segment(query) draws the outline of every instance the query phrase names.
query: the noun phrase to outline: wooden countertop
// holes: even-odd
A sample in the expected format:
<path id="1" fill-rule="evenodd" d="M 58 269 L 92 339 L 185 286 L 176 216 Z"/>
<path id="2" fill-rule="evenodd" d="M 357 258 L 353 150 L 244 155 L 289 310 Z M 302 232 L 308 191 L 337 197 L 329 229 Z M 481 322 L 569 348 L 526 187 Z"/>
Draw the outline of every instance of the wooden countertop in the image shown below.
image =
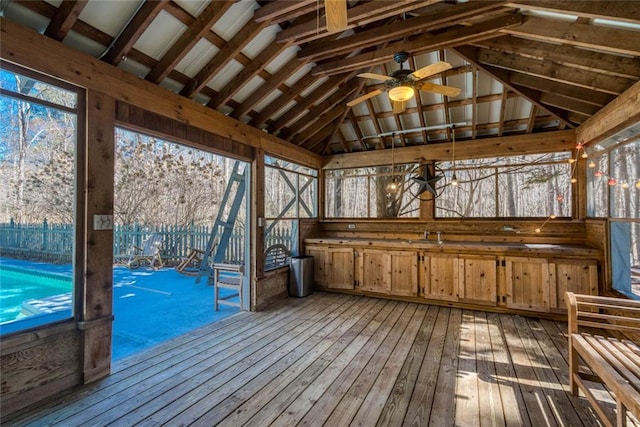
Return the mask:
<path id="1" fill-rule="evenodd" d="M 378 239 L 356 238 L 305 238 L 305 244 L 319 244 L 337 246 L 345 246 L 357 248 L 380 248 L 400 250 L 413 250 L 434 253 L 458 253 L 506 255 L 552 257 L 556 256 L 600 259 L 603 255 L 601 250 L 584 246 L 572 245 L 524 243 L 480 242 L 448 241 L 438 244 L 433 238 L 427 241 L 420 239 Z"/>

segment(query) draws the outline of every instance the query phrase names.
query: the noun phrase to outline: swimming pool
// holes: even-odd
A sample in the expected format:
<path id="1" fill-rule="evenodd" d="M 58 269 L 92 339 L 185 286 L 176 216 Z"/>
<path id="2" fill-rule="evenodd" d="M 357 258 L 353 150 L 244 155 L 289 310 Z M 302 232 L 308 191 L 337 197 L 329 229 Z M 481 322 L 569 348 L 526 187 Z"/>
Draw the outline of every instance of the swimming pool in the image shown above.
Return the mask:
<path id="1" fill-rule="evenodd" d="M 19 318 L 24 301 L 34 299 L 41 299 L 60 295 L 64 299 L 70 299 L 70 293 L 72 289 L 72 281 L 71 277 L 65 275 L 41 271 L 35 269 L 25 268 L 0 264 L 0 323 L 10 322 Z"/>

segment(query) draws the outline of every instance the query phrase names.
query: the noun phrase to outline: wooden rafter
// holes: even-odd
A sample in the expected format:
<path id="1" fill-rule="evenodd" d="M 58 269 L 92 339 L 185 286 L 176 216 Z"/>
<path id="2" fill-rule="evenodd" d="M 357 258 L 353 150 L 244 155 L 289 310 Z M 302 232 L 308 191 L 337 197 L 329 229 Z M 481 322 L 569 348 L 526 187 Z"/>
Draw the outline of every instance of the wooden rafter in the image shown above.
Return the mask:
<path id="1" fill-rule="evenodd" d="M 541 60 L 552 61 L 559 64 L 569 65 L 590 71 L 634 79 L 640 78 L 640 59 L 605 53 L 592 51 L 565 45 L 553 44 L 511 36 L 506 36 L 474 43 L 476 46 L 507 53 L 511 53 Z"/>
<path id="2" fill-rule="evenodd" d="M 257 9 L 254 15 L 254 20 L 259 23 L 266 22 L 272 24 L 284 22 L 316 10 L 318 0 L 282 0 L 269 3 Z"/>
<path id="3" fill-rule="evenodd" d="M 253 126 L 259 127 L 265 123 L 272 116 L 284 108 L 288 104 L 295 100 L 297 102 L 304 98 L 297 99 L 302 91 L 303 91 L 317 79 L 310 74 L 307 74 L 290 87 L 283 85 L 277 88 L 283 93 L 279 97 L 268 106 L 266 107 L 248 123 Z"/>
<path id="4" fill-rule="evenodd" d="M 396 40 L 401 37 L 432 31 L 456 24 L 468 17 L 491 10 L 495 11 L 500 10 L 502 3 L 489 1 L 476 2 L 459 4 L 454 6 L 445 4 L 434 4 L 424 10 L 425 16 L 420 16 L 393 23 L 384 24 L 382 32 L 380 26 L 336 40 L 321 39 L 308 43 L 298 54 L 298 58 L 307 58 L 315 61 L 353 52 L 354 50 L 376 45 L 388 41 Z"/>
<path id="5" fill-rule="evenodd" d="M 350 108 L 347 114 L 348 119 L 358 139 L 358 141 L 363 148 L 364 150 L 368 150 L 368 147 L 364 140 L 361 129 L 360 128 L 357 119 L 355 118 L 355 114 L 353 113 L 353 109 Z"/>
<path id="6" fill-rule="evenodd" d="M 536 118 L 538 112 L 538 108 L 536 105 L 532 105 L 527 126 L 527 133 L 532 133 L 533 130 L 535 126 Z M 499 136 L 503 135 L 500 131 Z"/>
<path id="7" fill-rule="evenodd" d="M 511 34 L 554 43 L 558 43 L 625 55 L 640 56 L 640 45 L 637 41 L 638 35 L 637 31 L 619 29 L 580 23 L 568 23 L 561 21 L 550 21 L 544 18 L 528 17 L 528 19 L 519 26 L 509 28 L 502 31 Z"/>
<path id="8" fill-rule="evenodd" d="M 509 92 L 507 88 L 503 85 L 501 98 L 500 111 L 499 116 L 500 118 L 497 135 L 502 136 L 503 135 L 506 112 L 506 106 L 508 98 L 508 94 Z M 534 105 L 532 108 L 536 108 Z M 530 131 L 526 132 L 530 134 Z"/>
<path id="9" fill-rule="evenodd" d="M 231 39 L 224 46 L 197 74 L 192 80 L 180 93 L 182 96 L 193 97 L 197 93 L 208 83 L 210 79 L 239 54 L 242 49 L 259 33 L 265 28 L 266 23 L 257 23 L 250 21 Z"/>
<path id="10" fill-rule="evenodd" d="M 547 79 L 512 71 L 509 73 L 510 81 L 515 84 L 544 92 L 556 93 L 565 97 L 571 98 L 598 106 L 604 106 L 614 99 L 614 95 L 609 94 L 567 84 L 562 83 Z"/>
<path id="11" fill-rule="evenodd" d="M 302 112 L 302 111 L 310 109 L 319 99 L 325 96 L 328 92 L 332 91 L 337 87 L 344 83 L 351 75 L 343 75 L 341 76 L 337 76 L 327 80 L 302 99 L 293 107 L 274 122 L 268 128 L 271 133 L 276 133 Z"/>
<path id="12" fill-rule="evenodd" d="M 251 63 L 246 66 L 238 73 L 234 79 L 237 84 L 227 85 L 207 105 L 213 108 L 217 108 L 228 101 L 232 97 L 247 83 L 261 71 L 275 58 L 285 50 L 290 47 L 291 43 L 278 43 L 274 41 L 264 49 L 255 57 Z"/>
<path id="13" fill-rule="evenodd" d="M 307 139 L 315 133 L 304 131 L 304 136 L 298 135 L 304 130 L 309 128 L 314 129 L 326 126 L 326 121 L 321 120 L 328 112 L 332 110 L 338 105 L 342 105 L 345 98 L 354 92 L 357 88 L 354 83 L 347 81 L 332 94 L 323 101 L 309 109 L 309 110 L 304 116 L 288 129 L 288 133 L 295 136 L 290 141 L 298 144 L 301 142 L 300 138 Z M 329 120 L 332 121 L 334 117 Z"/>
<path id="14" fill-rule="evenodd" d="M 377 21 L 415 9 L 417 7 L 423 7 L 437 2 L 439 0 L 425 0 L 421 1 L 409 0 L 397 0 L 393 1 L 381 0 L 374 0 L 356 6 L 350 9 L 348 15 L 349 19 L 348 28 L 365 25 L 368 23 Z M 308 21 L 291 27 L 279 33 L 277 37 L 278 41 L 292 40 L 298 43 L 308 42 L 315 39 L 326 36 L 326 22 L 323 15 L 318 21 L 314 15 Z"/>
<path id="15" fill-rule="evenodd" d="M 166 6 L 169 0 L 160 0 L 156 1 L 148 1 L 144 3 L 140 9 L 118 37 L 104 57 L 103 60 L 114 65 L 118 65 L 128 54 L 140 37 L 157 16 Z"/>
<path id="16" fill-rule="evenodd" d="M 251 110 L 251 108 L 260 102 L 268 96 L 275 90 L 280 88 L 289 77 L 299 71 L 299 69 L 306 65 L 306 62 L 297 60 L 297 58 L 293 58 L 283 66 L 275 73 L 262 85 L 256 90 L 231 113 L 231 116 L 238 119 Z"/>
<path id="17" fill-rule="evenodd" d="M 389 44 L 385 49 L 379 49 L 344 59 L 323 64 L 316 67 L 311 71 L 316 75 L 330 75 L 347 71 L 360 69 L 369 66 L 381 64 L 389 61 L 393 54 L 399 51 L 406 51 L 414 55 L 444 48 L 457 46 L 499 36 L 499 30 L 518 25 L 522 22 L 522 16 L 511 14 L 484 21 L 472 26 L 456 28 L 436 35 L 424 35 L 405 41 Z"/>
<path id="18" fill-rule="evenodd" d="M 221 1 L 217 1 L 209 4 L 180 37 L 169 49 L 158 62 L 156 66 L 150 71 L 146 77 L 147 80 L 157 83 L 161 82 L 168 74 L 180 61 L 199 41 L 205 34 L 209 32 L 214 23 L 218 21 L 226 12 L 232 6 L 233 2 Z"/>
<path id="19" fill-rule="evenodd" d="M 481 48 L 478 52 L 478 60 L 480 63 L 539 77 L 546 78 L 555 81 L 571 85 L 602 92 L 617 95 L 621 93 L 633 84 L 632 80 L 621 77 L 606 75 L 583 69 L 580 69 L 546 61 L 506 54 Z"/>
<path id="20" fill-rule="evenodd" d="M 571 127 L 576 127 L 569 120 L 566 112 L 560 111 L 550 106 L 546 106 L 539 100 L 541 92 L 527 88 L 511 83 L 508 71 L 492 66 L 481 64 L 478 59 L 480 49 L 469 46 L 464 46 L 454 49 L 454 50 L 468 61 L 474 64 L 479 68 L 508 87 L 534 104 L 549 112 L 556 117 L 562 122 Z"/>
<path id="21" fill-rule="evenodd" d="M 74 25 L 80 14 L 87 4 L 87 0 L 63 0 L 46 29 L 44 33 L 47 36 L 59 41 L 63 40 Z"/>
<path id="22" fill-rule="evenodd" d="M 562 1 L 562 2 L 546 0 L 517 0 L 509 2 L 509 6 L 534 10 L 575 15 L 585 18 L 596 19 L 614 19 L 620 21 L 638 24 L 640 21 L 640 10 L 636 1 L 620 1 L 622 0 L 603 2 L 605 1 Z"/>

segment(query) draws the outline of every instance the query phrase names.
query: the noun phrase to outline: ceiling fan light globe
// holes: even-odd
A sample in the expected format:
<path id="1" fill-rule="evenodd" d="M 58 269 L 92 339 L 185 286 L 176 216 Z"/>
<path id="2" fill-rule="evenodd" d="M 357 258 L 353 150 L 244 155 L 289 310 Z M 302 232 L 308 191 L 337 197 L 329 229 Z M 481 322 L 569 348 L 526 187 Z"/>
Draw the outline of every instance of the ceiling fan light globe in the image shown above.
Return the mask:
<path id="1" fill-rule="evenodd" d="M 389 97 L 392 101 L 399 102 L 403 102 L 411 99 L 415 95 L 415 91 L 413 87 L 407 86 L 399 86 L 393 88 L 389 90 Z"/>

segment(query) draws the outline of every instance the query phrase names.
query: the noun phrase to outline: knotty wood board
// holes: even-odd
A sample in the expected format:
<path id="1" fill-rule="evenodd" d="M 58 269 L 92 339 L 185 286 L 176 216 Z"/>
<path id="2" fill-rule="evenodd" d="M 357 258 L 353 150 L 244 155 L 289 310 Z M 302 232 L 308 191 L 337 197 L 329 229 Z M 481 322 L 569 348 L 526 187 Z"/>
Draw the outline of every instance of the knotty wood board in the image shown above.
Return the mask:
<path id="1" fill-rule="evenodd" d="M 195 331 L 113 365 L 113 374 L 101 381 L 80 388 L 29 411 L 3 420 L 3 425 L 12 426 L 109 424 L 122 425 L 131 423 L 176 425 L 186 423 L 196 426 L 258 424 L 298 422 L 302 425 L 341 425 L 362 421 L 367 425 L 463 425 L 468 420 L 486 421 L 494 425 L 597 425 L 584 399 L 569 397 L 566 368 L 566 325 L 557 322 L 530 320 L 515 316 L 455 309 L 318 291 L 305 299 L 290 299 L 257 313 L 242 313 Z"/>

